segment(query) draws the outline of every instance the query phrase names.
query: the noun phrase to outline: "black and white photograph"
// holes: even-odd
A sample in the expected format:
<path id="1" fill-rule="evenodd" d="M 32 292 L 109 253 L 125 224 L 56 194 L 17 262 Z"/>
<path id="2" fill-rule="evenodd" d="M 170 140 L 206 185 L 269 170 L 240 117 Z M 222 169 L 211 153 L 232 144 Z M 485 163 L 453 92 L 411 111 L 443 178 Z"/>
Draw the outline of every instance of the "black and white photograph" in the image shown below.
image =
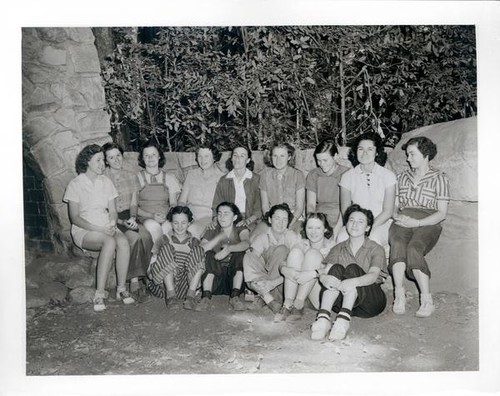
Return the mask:
<path id="1" fill-rule="evenodd" d="M 498 258 L 495 254 L 499 239 L 495 161 L 498 144 L 500 8 L 496 2 L 258 2 L 252 5 L 229 1 L 191 2 L 173 7 L 173 3 L 127 4 L 127 11 L 105 5 L 109 18 L 85 10 L 80 17 L 55 13 L 61 2 L 46 7 L 52 14 L 17 10 L 4 32 L 15 31 L 11 41 L 14 74 L 5 101 L 7 124 L 2 170 L 7 185 L 2 210 L 6 218 L 1 250 L 7 273 L 2 291 L 0 341 L 6 351 L 0 366 L 6 394 L 363 394 L 499 394 L 499 323 L 497 303 Z M 86 6 L 98 10 L 102 5 L 91 2 Z"/>

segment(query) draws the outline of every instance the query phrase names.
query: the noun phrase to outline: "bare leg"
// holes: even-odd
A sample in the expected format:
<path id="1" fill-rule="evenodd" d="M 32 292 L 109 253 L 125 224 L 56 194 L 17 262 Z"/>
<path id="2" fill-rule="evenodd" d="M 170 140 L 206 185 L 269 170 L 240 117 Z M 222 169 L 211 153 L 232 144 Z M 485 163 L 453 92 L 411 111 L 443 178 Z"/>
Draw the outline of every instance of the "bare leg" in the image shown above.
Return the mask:
<path id="1" fill-rule="evenodd" d="M 97 292 L 103 295 L 108 274 L 110 270 L 116 247 L 116 242 L 114 238 L 103 233 L 97 232 L 89 232 L 83 239 L 82 247 L 89 250 L 100 251 L 97 264 Z"/>
<path id="2" fill-rule="evenodd" d="M 173 278 L 173 274 L 169 274 L 164 278 L 164 282 L 167 292 L 174 292 L 175 290 L 174 282 Z"/>
<path id="3" fill-rule="evenodd" d="M 202 277 L 203 272 L 204 271 L 200 269 L 193 277 L 190 282 L 189 287 L 190 290 L 195 291 L 197 290 L 200 285 L 201 275 Z"/>
<path id="4" fill-rule="evenodd" d="M 203 291 L 207 291 L 211 292 L 212 291 L 214 276 L 214 274 L 207 274 L 203 282 Z"/>
<path id="5" fill-rule="evenodd" d="M 117 283 L 118 288 L 125 288 L 125 283 L 129 265 L 130 257 L 130 246 L 128 241 L 124 234 L 120 231 L 118 229 L 115 235 L 116 245 L 116 261 Z"/>
<path id="6" fill-rule="evenodd" d="M 294 248 L 290 252 L 287 258 L 286 266 L 281 267 L 281 271 L 284 276 L 284 303 L 283 305 L 290 309 L 297 295 L 298 287 L 299 287 L 298 283 L 291 279 L 291 275 L 296 271 L 300 271 L 302 267 L 304 260 L 304 253 L 300 249 Z"/>
<path id="7" fill-rule="evenodd" d="M 429 276 L 419 270 L 412 270 L 412 272 L 416 280 L 419 287 L 420 293 L 424 294 L 428 294 L 430 293 L 429 282 Z"/>
<path id="8" fill-rule="evenodd" d="M 392 275 L 395 289 L 394 291 L 395 299 L 393 305 L 393 312 L 397 314 L 404 314 L 406 301 L 405 290 L 403 286 L 404 277 L 406 268 L 406 264 L 403 262 L 398 262 L 393 265 L 392 270 Z"/>
<path id="9" fill-rule="evenodd" d="M 242 285 L 243 281 L 243 272 L 238 270 L 233 278 L 233 282 L 232 285 L 233 289 L 240 289 Z"/>
<path id="10" fill-rule="evenodd" d="M 416 314 L 417 317 L 427 317 L 431 316 L 435 309 L 433 302 L 432 296 L 430 292 L 429 281 L 429 276 L 419 270 L 412 270 L 420 290 L 420 307 Z"/>
<path id="11" fill-rule="evenodd" d="M 163 234 L 163 231 L 161 226 L 159 223 L 152 219 L 147 219 L 143 222 L 144 226 L 151 235 L 153 242 L 154 243 L 155 243 L 160 239 Z"/>
<path id="12" fill-rule="evenodd" d="M 315 249 L 310 249 L 305 253 L 302 267 L 301 271 L 311 271 L 320 268 L 323 257 L 319 251 Z M 305 300 L 309 295 L 315 284 L 317 284 L 317 279 L 313 279 L 308 282 L 299 285 L 296 297 L 293 305 L 298 309 L 302 309 L 304 305 Z"/>

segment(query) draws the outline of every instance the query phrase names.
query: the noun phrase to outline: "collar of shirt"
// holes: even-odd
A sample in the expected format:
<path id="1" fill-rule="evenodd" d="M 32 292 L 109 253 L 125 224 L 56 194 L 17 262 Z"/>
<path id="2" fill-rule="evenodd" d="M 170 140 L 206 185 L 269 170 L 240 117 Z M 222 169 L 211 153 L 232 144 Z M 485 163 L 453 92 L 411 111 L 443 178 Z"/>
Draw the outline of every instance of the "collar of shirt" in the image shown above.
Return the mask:
<path id="1" fill-rule="evenodd" d="M 243 181 L 246 179 L 251 179 L 252 177 L 252 173 L 247 167 L 241 181 Z M 227 179 L 234 179 L 238 181 L 238 179 L 235 174 L 234 169 L 230 171 L 226 176 Z"/>
<path id="2" fill-rule="evenodd" d="M 436 174 L 439 174 L 439 171 L 431 167 L 429 167 L 428 171 L 422 176 L 418 183 L 419 184 L 420 184 L 426 181 L 426 180 L 434 178 Z M 413 184 L 414 184 L 414 173 L 411 169 L 411 168 L 407 170 L 407 173 L 409 177 Z"/>
<path id="3" fill-rule="evenodd" d="M 186 241 L 190 241 L 192 237 L 191 233 L 188 231 L 187 231 L 185 239 L 181 241 L 179 240 L 172 230 L 170 230 L 169 232 L 168 230 L 168 235 L 172 242 L 175 243 L 179 244 L 186 243 Z"/>
<path id="4" fill-rule="evenodd" d="M 279 180 L 288 178 L 291 174 L 292 174 L 293 170 L 291 166 L 287 166 L 287 167 L 284 173 L 282 174 L 281 175 L 275 167 L 271 168 L 271 175 L 273 179 Z"/>
<path id="5" fill-rule="evenodd" d="M 82 173 L 78 176 L 82 176 L 81 179 L 86 181 L 84 182 L 90 185 L 94 185 L 96 183 L 101 183 L 108 177 L 103 174 L 101 175 L 97 175 L 97 176 L 94 182 L 88 177 L 86 173 Z"/>
<path id="6" fill-rule="evenodd" d="M 285 244 L 287 235 L 288 235 L 290 231 L 291 230 L 287 229 L 285 231 L 279 239 L 280 240 L 276 239 L 276 238 L 270 227 L 269 228 L 267 232 L 268 238 L 268 239 L 273 246 L 278 245 Z"/>
<path id="7" fill-rule="evenodd" d="M 146 177 L 148 182 L 151 183 L 151 180 L 153 176 L 156 177 L 156 183 L 163 183 L 163 171 L 160 169 L 158 173 L 154 175 L 151 174 L 146 171 L 144 171 L 144 173 Z"/>
<path id="8" fill-rule="evenodd" d="M 381 168 L 382 168 L 379 164 L 375 163 L 371 171 L 370 172 L 366 172 L 362 170 L 361 165 L 362 164 L 358 164 L 353 170 L 359 174 L 367 174 L 371 173 L 378 174 Z"/>
<path id="9" fill-rule="evenodd" d="M 340 249 L 345 250 L 351 255 L 354 257 L 363 249 L 369 249 L 372 247 L 373 241 L 372 241 L 367 237 L 365 237 L 365 239 L 362 245 L 358 251 L 356 255 L 354 255 L 350 247 L 349 243 L 350 239 L 348 239 L 344 241 L 339 243 L 340 247 Z"/>

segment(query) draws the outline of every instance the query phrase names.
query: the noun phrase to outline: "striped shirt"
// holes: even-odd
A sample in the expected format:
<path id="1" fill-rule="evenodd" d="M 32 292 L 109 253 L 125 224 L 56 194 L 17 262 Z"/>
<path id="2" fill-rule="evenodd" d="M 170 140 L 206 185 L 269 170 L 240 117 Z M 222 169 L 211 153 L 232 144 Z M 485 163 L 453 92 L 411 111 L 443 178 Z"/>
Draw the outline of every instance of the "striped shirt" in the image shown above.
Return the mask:
<path id="1" fill-rule="evenodd" d="M 416 184 L 413 172 L 409 169 L 398 175 L 397 180 L 398 181 L 396 193 L 400 210 L 406 208 L 424 208 L 436 210 L 438 201 L 449 201 L 449 181 L 447 177 L 443 172 L 430 168 L 428 171 Z"/>
<path id="2" fill-rule="evenodd" d="M 170 231 L 167 235 L 163 235 L 159 243 L 159 252 L 157 260 L 149 265 L 147 272 L 148 277 L 153 283 L 147 287 L 158 297 L 163 297 L 160 288 L 156 285 L 161 285 L 166 276 L 172 274 L 174 279 L 174 285 L 177 297 L 183 299 L 186 295 L 191 281 L 199 270 L 204 270 L 205 256 L 204 251 L 199 245 L 199 241 L 194 237 L 189 234 L 182 242 Z"/>

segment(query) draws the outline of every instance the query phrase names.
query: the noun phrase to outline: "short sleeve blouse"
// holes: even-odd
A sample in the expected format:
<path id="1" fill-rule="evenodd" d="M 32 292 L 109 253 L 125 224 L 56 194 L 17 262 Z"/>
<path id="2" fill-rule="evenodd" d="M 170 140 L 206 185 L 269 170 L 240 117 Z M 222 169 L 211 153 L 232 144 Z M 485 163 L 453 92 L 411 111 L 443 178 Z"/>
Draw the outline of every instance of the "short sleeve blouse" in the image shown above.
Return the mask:
<path id="1" fill-rule="evenodd" d="M 67 187 L 63 198 L 63 202 L 67 202 L 71 201 L 79 204 L 80 213 L 80 217 L 97 226 L 106 226 L 109 222 L 109 218 L 108 207 L 109 201 L 116 198 L 118 194 L 111 180 L 106 175 L 99 175 L 93 183 L 85 173 L 79 175 L 70 182 Z"/>
<path id="2" fill-rule="evenodd" d="M 383 270 L 385 266 L 385 253 L 383 247 L 367 238 L 354 256 L 349 246 L 349 239 L 334 246 L 324 260 L 324 264 L 339 264 L 346 268 L 350 264 L 357 264 L 367 273 L 371 267 L 377 267 Z"/>
<path id="3" fill-rule="evenodd" d="M 269 200 L 270 208 L 276 204 L 287 203 L 293 213 L 295 209 L 296 203 L 296 192 L 302 189 L 305 189 L 305 178 L 303 172 L 292 167 L 288 166 L 284 174 L 283 175 L 279 174 L 276 168 L 267 168 L 262 172 L 259 186 L 260 190 L 266 192 Z"/>
<path id="4" fill-rule="evenodd" d="M 352 203 L 357 204 L 366 209 L 370 209 L 375 217 L 379 215 L 383 210 L 383 206 L 386 188 L 396 185 L 396 177 L 393 172 L 375 163 L 371 172 L 364 172 L 359 164 L 354 168 L 349 170 L 342 175 L 339 185 L 344 188 L 350 191 Z"/>

